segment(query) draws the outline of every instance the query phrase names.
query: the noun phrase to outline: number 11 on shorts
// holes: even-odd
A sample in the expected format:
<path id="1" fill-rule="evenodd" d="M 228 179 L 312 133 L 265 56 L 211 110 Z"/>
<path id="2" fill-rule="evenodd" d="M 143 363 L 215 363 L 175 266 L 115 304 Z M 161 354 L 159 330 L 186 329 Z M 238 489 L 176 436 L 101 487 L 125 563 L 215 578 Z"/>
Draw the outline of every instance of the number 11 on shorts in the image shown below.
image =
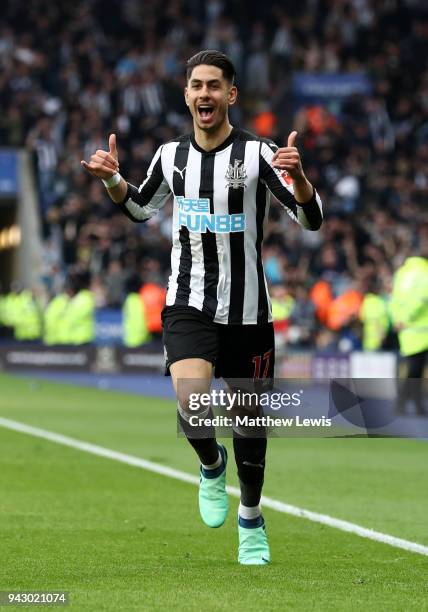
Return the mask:
<path id="1" fill-rule="evenodd" d="M 254 374 L 253 379 L 267 378 L 269 374 L 269 369 L 271 357 L 273 349 L 270 349 L 262 355 L 257 355 L 253 357 L 252 361 L 254 364 Z M 263 374 L 260 376 L 263 364 L 264 364 Z"/>

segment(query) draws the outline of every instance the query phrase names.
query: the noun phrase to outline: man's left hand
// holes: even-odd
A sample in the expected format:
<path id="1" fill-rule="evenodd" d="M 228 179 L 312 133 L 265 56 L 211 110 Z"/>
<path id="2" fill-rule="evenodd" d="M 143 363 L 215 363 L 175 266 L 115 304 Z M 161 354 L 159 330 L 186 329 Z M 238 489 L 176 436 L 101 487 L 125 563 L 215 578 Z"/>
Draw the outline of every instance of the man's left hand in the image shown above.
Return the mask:
<path id="1" fill-rule="evenodd" d="M 299 153 L 297 147 L 294 146 L 297 135 L 297 131 L 292 131 L 288 137 L 287 146 L 278 149 L 275 153 L 272 159 L 272 166 L 280 170 L 286 170 L 287 172 L 293 180 L 305 179 L 305 178 Z"/>

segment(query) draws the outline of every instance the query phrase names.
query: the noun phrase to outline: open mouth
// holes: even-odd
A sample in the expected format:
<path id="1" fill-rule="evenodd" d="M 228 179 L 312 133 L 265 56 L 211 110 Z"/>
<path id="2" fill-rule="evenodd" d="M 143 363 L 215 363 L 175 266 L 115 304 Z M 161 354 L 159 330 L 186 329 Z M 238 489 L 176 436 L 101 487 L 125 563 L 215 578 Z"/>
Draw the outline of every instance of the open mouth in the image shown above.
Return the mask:
<path id="1" fill-rule="evenodd" d="M 210 105 L 201 105 L 197 108 L 200 118 L 204 121 L 210 121 L 214 113 L 214 107 Z"/>

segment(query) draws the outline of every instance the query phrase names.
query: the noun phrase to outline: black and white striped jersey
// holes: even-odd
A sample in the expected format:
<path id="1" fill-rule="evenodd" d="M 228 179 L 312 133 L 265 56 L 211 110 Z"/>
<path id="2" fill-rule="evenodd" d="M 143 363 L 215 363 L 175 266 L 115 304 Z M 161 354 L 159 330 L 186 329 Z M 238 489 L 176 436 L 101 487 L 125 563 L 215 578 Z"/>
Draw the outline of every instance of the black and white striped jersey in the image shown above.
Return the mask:
<path id="1" fill-rule="evenodd" d="M 124 202 L 119 205 L 128 217 L 137 222 L 146 221 L 158 212 L 172 192 L 174 197 L 171 265 L 166 304 L 171 305 L 189 305 L 207 314 L 216 322 L 224 324 L 258 324 L 272 321 L 271 306 L 261 256 L 264 227 L 267 220 L 271 193 L 277 198 L 292 219 L 308 229 L 317 230 L 322 223 L 322 203 L 315 190 L 312 200 L 301 207 L 293 197 L 293 189 L 286 174 L 272 167 L 271 160 L 277 146 L 246 131 L 234 128 L 228 138 L 216 149 L 206 152 L 198 146 L 193 135 L 183 136 L 159 147 L 152 161 L 145 180 L 138 188 L 130 184 Z"/>

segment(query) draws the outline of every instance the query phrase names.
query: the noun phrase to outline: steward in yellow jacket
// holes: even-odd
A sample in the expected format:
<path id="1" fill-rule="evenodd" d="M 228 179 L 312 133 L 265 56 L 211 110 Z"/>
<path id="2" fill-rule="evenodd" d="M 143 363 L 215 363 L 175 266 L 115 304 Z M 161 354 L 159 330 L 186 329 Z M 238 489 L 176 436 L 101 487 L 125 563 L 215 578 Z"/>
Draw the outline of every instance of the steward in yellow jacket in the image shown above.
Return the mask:
<path id="1" fill-rule="evenodd" d="M 397 409 L 399 413 L 405 412 L 408 398 L 414 402 L 417 414 L 425 415 L 423 385 L 424 370 L 428 357 L 428 257 L 413 256 L 408 258 L 397 271 L 394 278 L 390 308 L 392 320 L 398 332 L 400 352 L 407 360 L 407 380 L 400 391 Z"/>
<path id="2" fill-rule="evenodd" d="M 361 306 L 359 315 L 363 325 L 363 335 L 362 342 L 363 350 L 368 351 L 375 351 L 380 349 L 389 329 L 389 320 L 388 305 L 385 299 L 381 295 L 371 292 L 365 295 Z"/>
<path id="3" fill-rule="evenodd" d="M 41 308 L 32 291 L 28 289 L 25 289 L 18 294 L 13 303 L 14 311 L 12 317 L 15 339 L 21 341 L 27 341 L 40 340 L 42 333 L 42 313 Z"/>
<path id="4" fill-rule="evenodd" d="M 68 344 L 75 345 L 81 345 L 95 341 L 95 299 L 94 294 L 89 290 L 90 282 L 90 274 L 86 270 L 72 273 L 69 280 L 69 289 L 72 296 L 68 304 L 65 312 L 64 333 L 63 341 Z"/>
<path id="5" fill-rule="evenodd" d="M 392 320 L 398 331 L 400 351 L 403 356 L 413 355 L 428 350 L 428 258 L 422 257 L 409 257 L 397 271 L 394 277 L 390 309 Z"/>
<path id="6" fill-rule="evenodd" d="M 43 342 L 48 345 L 66 344 L 68 340 L 67 336 L 68 332 L 67 327 L 65 323 L 67 315 L 67 310 L 70 300 L 69 296 L 65 292 L 57 295 L 50 301 L 45 310 L 44 317 L 44 327 Z"/>

